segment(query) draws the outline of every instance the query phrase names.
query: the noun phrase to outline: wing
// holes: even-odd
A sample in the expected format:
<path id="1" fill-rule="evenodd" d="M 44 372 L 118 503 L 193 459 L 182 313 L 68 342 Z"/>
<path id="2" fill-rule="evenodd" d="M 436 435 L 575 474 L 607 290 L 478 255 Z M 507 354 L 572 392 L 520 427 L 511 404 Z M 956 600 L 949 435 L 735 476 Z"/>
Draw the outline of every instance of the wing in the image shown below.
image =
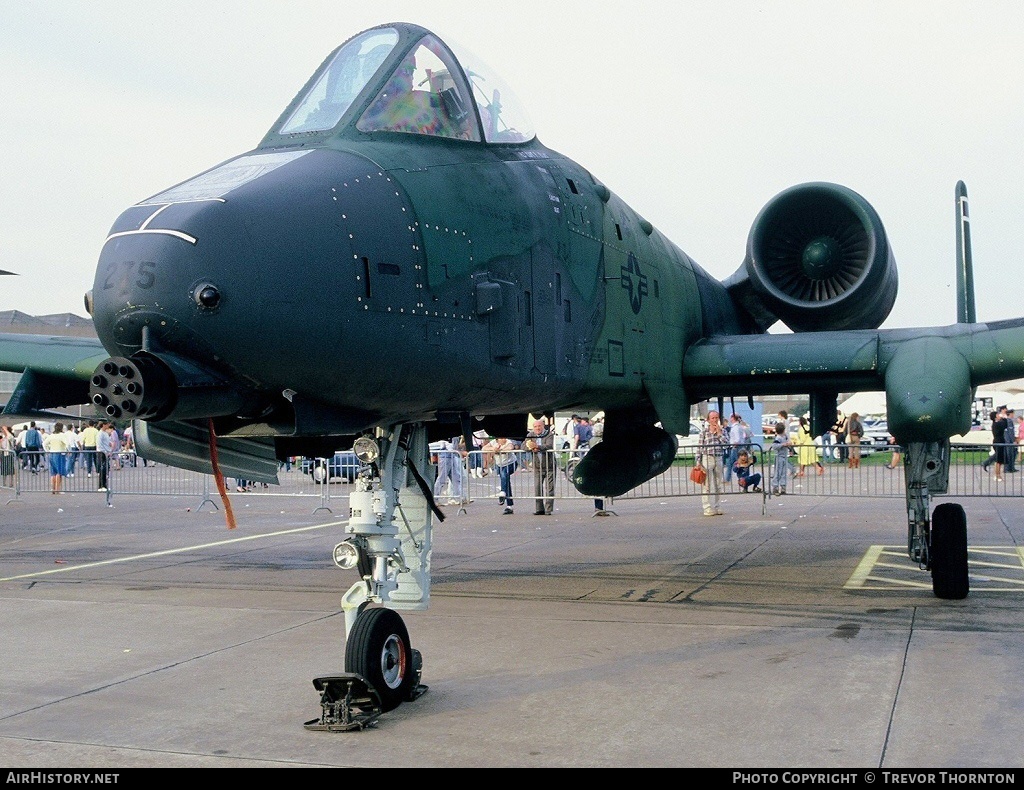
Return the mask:
<path id="1" fill-rule="evenodd" d="M 683 369 L 684 387 L 692 402 L 716 397 L 765 395 L 810 392 L 813 416 L 823 420 L 813 427 L 814 434 L 823 431 L 835 416 L 835 398 L 840 391 L 885 391 L 889 428 L 899 443 L 941 441 L 970 430 L 972 392 L 977 386 L 1024 376 L 1024 318 L 1003 321 L 910 329 L 831 331 L 764 335 L 718 336 L 698 341 L 685 353 Z"/>
<path id="2" fill-rule="evenodd" d="M 0 335 L 0 369 L 23 374 L 3 411 L 5 415 L 34 415 L 46 409 L 89 403 L 89 381 L 96 367 L 109 356 L 98 339 L 6 333 Z"/>

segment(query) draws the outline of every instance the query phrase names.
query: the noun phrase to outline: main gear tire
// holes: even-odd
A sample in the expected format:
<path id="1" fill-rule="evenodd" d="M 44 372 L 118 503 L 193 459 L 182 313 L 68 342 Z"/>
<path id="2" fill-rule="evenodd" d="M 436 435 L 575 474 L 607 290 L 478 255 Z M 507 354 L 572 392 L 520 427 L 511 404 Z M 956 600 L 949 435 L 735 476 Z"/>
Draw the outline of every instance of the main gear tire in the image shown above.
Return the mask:
<path id="1" fill-rule="evenodd" d="M 939 598 L 957 600 L 966 598 L 969 592 L 968 554 L 967 547 L 967 521 L 965 511 L 961 505 L 954 503 L 942 503 L 936 507 L 932 515 L 930 559 L 934 594 Z"/>

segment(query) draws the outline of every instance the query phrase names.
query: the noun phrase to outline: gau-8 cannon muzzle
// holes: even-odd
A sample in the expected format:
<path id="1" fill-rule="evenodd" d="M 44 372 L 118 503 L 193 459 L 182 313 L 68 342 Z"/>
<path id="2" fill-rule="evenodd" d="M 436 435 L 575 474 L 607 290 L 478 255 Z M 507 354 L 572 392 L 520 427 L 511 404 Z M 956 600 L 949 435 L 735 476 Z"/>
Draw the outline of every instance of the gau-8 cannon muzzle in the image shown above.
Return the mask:
<path id="1" fill-rule="evenodd" d="M 158 355 L 141 350 L 130 357 L 111 357 L 97 367 L 90 380 L 90 400 L 108 419 L 180 420 L 223 416 L 239 412 L 251 397 L 216 375 L 174 355 Z"/>

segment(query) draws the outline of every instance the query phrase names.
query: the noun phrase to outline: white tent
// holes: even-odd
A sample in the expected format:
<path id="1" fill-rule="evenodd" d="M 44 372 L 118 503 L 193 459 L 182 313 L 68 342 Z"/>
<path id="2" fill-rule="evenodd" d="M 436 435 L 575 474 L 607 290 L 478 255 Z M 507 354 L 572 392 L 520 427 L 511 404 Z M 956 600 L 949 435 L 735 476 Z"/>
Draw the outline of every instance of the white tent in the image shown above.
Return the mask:
<path id="1" fill-rule="evenodd" d="M 855 412 L 862 416 L 874 416 L 885 417 L 887 412 L 885 393 L 869 391 L 855 393 L 846 399 L 838 403 L 838 409 L 847 415 Z M 1024 390 L 1012 385 L 1020 382 L 1007 382 L 1000 384 L 988 385 L 979 387 L 976 394 L 976 398 L 991 398 L 993 408 L 997 408 L 1002 405 L 1006 405 L 1018 412 L 1024 410 Z"/>
<path id="2" fill-rule="evenodd" d="M 979 387 L 975 397 L 980 398 L 992 398 L 992 408 L 997 408 L 1004 405 L 1017 411 L 1024 407 L 1024 394 L 1017 392 L 1004 390 L 990 389 Z"/>
<path id="3" fill-rule="evenodd" d="M 875 416 L 884 417 L 887 411 L 885 393 L 869 391 L 856 393 L 838 404 L 838 409 L 846 415 L 856 413 L 862 416 Z"/>

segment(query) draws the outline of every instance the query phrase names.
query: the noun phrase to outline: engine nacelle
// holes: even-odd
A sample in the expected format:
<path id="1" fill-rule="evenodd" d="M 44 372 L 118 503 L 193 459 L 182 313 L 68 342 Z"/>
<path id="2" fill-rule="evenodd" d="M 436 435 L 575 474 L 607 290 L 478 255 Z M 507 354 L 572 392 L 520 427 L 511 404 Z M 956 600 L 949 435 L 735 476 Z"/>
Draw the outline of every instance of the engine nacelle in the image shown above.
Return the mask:
<path id="1" fill-rule="evenodd" d="M 743 266 L 725 283 L 734 300 L 751 315 L 762 330 L 778 319 L 794 331 L 877 329 L 890 313 L 899 287 L 896 265 L 881 220 L 869 203 L 857 193 L 840 185 L 822 182 L 797 185 L 780 193 L 764 206 L 751 227 Z"/>
<path id="2" fill-rule="evenodd" d="M 605 497 L 619 496 L 664 472 L 671 466 L 676 456 L 678 445 L 676 437 L 657 426 L 636 426 L 628 435 L 608 436 L 586 453 L 573 472 L 571 479 L 578 491 L 586 496 Z"/>

